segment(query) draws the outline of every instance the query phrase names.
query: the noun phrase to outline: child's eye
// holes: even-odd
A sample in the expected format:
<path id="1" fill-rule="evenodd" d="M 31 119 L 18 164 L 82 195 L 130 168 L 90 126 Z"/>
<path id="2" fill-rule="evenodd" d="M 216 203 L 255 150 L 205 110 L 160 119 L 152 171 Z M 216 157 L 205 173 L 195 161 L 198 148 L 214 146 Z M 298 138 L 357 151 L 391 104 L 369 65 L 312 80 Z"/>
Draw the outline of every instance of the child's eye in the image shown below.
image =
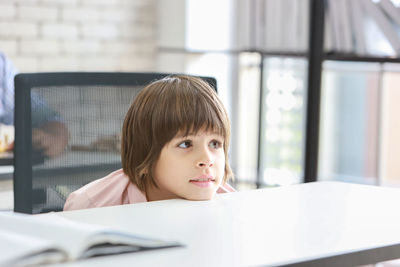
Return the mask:
<path id="1" fill-rule="evenodd" d="M 215 149 L 221 148 L 222 144 L 220 141 L 216 140 L 212 140 L 210 143 L 210 146 Z"/>
<path id="2" fill-rule="evenodd" d="M 192 146 L 192 142 L 188 140 L 181 142 L 178 146 L 178 147 L 183 148 L 188 148 Z"/>

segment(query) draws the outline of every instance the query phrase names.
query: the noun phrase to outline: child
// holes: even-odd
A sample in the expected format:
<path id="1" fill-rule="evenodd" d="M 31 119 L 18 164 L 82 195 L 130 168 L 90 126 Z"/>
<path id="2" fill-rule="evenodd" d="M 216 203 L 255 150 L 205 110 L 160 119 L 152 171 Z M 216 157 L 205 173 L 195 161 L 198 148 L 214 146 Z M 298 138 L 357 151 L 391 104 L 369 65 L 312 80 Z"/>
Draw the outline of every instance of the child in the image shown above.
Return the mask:
<path id="1" fill-rule="evenodd" d="M 203 80 L 190 76 L 179 75 L 167 77 L 154 82 L 144 88 L 136 97 L 126 115 L 122 131 L 122 169 L 116 171 L 101 179 L 92 182 L 69 195 L 63 210 L 69 210 L 117 205 L 178 198 L 182 198 L 190 200 L 211 200 L 215 194 L 236 191 L 226 182 L 231 178 L 232 174 L 228 161 L 228 151 L 230 136 L 230 124 L 226 111 L 213 88 Z"/>

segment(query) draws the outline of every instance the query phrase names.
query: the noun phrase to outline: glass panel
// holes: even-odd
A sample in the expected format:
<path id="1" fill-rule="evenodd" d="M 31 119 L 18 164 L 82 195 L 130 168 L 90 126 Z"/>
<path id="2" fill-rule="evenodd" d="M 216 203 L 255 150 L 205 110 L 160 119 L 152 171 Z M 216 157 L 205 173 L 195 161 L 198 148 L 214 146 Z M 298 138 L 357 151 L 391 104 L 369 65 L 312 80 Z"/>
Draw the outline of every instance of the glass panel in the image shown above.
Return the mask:
<path id="1" fill-rule="evenodd" d="M 399 106 L 400 98 L 400 92 L 399 88 L 400 80 L 400 64 L 393 65 L 387 70 L 389 71 L 384 73 L 382 82 L 383 82 L 382 91 L 383 89 L 382 102 L 381 144 L 380 147 L 380 170 L 381 184 L 392 186 L 400 186 L 400 167 L 398 154 L 400 150 L 400 104 Z"/>
<path id="2" fill-rule="evenodd" d="M 320 136 L 318 180 L 336 180 L 361 183 L 376 184 L 378 167 L 377 162 L 378 157 L 379 101 L 379 64 L 373 63 L 329 62 L 325 62 L 322 80 L 321 113 L 320 122 Z"/>
<path id="3" fill-rule="evenodd" d="M 304 125 L 305 117 L 304 100 L 306 84 L 307 63 L 305 59 L 283 58 L 267 58 L 264 62 L 264 91 L 261 124 L 261 169 L 262 181 L 267 185 L 282 185 L 302 182 L 303 170 Z"/>
<path id="4" fill-rule="evenodd" d="M 240 189 L 243 188 L 255 187 L 257 174 L 258 141 L 259 111 L 259 97 L 261 73 L 260 69 L 261 57 L 259 53 L 242 53 L 239 57 L 239 82 L 237 114 L 237 125 L 236 132 L 237 136 L 236 143 L 231 145 L 237 148 L 236 159 L 236 168 L 235 173 L 237 185 Z"/>

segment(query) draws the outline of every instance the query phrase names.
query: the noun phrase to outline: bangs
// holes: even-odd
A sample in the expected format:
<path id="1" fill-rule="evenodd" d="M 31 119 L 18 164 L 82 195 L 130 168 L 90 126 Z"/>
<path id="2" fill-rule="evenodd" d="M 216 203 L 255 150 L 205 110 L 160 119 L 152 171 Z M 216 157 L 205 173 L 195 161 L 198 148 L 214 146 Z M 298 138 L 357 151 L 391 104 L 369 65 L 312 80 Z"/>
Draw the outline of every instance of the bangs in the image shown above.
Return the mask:
<path id="1" fill-rule="evenodd" d="M 154 129 L 153 133 L 157 133 L 161 135 L 156 138 L 164 143 L 169 141 L 178 134 L 185 136 L 195 134 L 200 130 L 203 130 L 217 134 L 227 139 L 229 138 L 229 128 L 230 130 L 229 120 L 221 102 L 218 98 L 216 93 L 206 82 L 202 81 L 194 85 L 185 84 L 186 81 L 180 80 L 180 86 L 173 85 L 173 83 L 161 90 L 159 105 L 163 107 L 160 114 L 155 115 L 153 123 Z"/>
<path id="2" fill-rule="evenodd" d="M 200 130 L 217 134 L 221 136 L 226 137 L 226 129 L 223 121 L 220 115 L 213 108 L 209 103 L 200 103 L 202 102 L 191 105 L 184 105 L 188 103 L 182 103 L 181 110 L 175 113 L 172 117 L 175 120 L 170 122 L 174 127 L 170 130 L 176 134 L 174 136 L 179 133 L 184 136 L 193 135 L 197 134 Z"/>

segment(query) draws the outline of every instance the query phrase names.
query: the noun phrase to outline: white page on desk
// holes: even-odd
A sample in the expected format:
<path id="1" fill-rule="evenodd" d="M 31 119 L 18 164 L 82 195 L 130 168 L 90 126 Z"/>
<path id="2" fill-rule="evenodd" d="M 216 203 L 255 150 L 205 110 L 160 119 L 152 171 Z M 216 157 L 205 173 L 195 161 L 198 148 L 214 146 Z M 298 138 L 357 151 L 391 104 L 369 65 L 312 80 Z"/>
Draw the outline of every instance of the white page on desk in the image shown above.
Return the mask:
<path id="1" fill-rule="evenodd" d="M 20 214 L 0 214 L 0 228 L 7 231 L 17 233 L 50 243 L 58 245 L 67 251 L 70 259 L 75 259 L 79 257 L 80 253 L 86 248 L 85 239 L 93 233 L 103 228 L 102 227 L 94 225 L 79 224 L 52 214 L 45 216 L 39 216 Z"/>
<path id="2" fill-rule="evenodd" d="M 11 232 L 7 232 L 3 230 L 0 230 L 0 250 L 2 254 L 0 258 L 0 266 L 17 266 L 34 265 L 59 262 L 66 260 L 67 256 L 64 252 L 56 247 L 56 245 L 46 240 L 36 238 Z"/>
<path id="3" fill-rule="evenodd" d="M 173 246 L 180 245 L 174 242 L 167 242 L 140 237 L 121 231 L 97 225 L 78 223 L 61 217 L 54 214 L 48 214 L 39 216 L 16 214 L 0 214 L 0 229 L 4 229 L 10 231 L 48 241 L 62 248 L 68 252 L 69 260 L 79 259 L 86 249 L 94 244 L 105 243 L 134 245 L 141 249 L 142 246 L 151 248 Z M 118 252 L 114 250 L 111 254 Z"/>

